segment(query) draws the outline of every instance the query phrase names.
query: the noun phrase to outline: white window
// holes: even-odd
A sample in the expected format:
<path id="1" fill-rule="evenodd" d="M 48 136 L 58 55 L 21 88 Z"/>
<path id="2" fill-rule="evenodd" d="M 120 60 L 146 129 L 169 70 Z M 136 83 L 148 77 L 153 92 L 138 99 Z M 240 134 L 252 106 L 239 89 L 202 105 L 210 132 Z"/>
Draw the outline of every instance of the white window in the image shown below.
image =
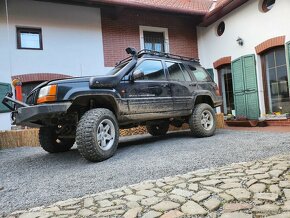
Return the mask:
<path id="1" fill-rule="evenodd" d="M 168 53 L 169 51 L 169 44 L 168 29 L 166 28 L 155 27 L 145 26 L 140 26 L 140 37 L 141 49 L 155 50 L 156 51 L 164 52 Z"/>

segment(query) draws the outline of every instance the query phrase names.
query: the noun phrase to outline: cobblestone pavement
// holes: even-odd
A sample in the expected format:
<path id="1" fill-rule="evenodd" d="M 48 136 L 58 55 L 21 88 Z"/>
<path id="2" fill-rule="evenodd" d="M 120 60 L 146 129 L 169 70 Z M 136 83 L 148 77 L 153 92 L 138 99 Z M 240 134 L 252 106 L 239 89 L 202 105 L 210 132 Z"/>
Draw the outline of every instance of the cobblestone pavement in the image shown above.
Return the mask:
<path id="1" fill-rule="evenodd" d="M 190 172 L 186 174 L 169 177 L 157 180 L 145 181 L 141 183 L 78 198 L 71 199 L 50 205 L 12 213 L 9 217 L 31 218 L 40 217 L 122 217 L 126 218 L 141 217 L 147 218 L 160 217 L 164 218 L 183 217 L 220 217 L 224 218 L 231 217 L 235 218 L 268 217 L 278 218 L 283 217 L 290 217 L 290 153 L 289 155 L 277 156 L 258 161 L 238 163 L 223 167 L 212 169 L 206 169 Z"/>

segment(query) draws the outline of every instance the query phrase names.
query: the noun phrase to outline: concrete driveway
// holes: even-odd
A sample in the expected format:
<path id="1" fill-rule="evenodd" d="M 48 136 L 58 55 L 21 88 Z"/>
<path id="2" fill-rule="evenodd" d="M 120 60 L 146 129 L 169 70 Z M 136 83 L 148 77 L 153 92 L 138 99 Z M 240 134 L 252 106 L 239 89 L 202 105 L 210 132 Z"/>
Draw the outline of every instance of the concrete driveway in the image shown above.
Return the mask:
<path id="1" fill-rule="evenodd" d="M 116 155 L 109 160 L 99 163 L 90 163 L 83 159 L 74 148 L 71 152 L 60 154 L 48 154 L 40 148 L 23 148 L 0 150 L 0 186 L 4 188 L 0 192 L 0 216 L 16 210 L 28 208 L 84 195 L 140 182 L 144 180 L 160 178 L 188 172 L 193 170 L 225 165 L 230 163 L 254 160 L 279 154 L 283 154 L 290 151 L 290 133 L 248 132 L 242 132 L 226 130 L 219 130 L 215 136 L 208 138 L 192 138 L 188 132 L 171 133 L 164 137 L 138 136 L 122 138 Z"/>

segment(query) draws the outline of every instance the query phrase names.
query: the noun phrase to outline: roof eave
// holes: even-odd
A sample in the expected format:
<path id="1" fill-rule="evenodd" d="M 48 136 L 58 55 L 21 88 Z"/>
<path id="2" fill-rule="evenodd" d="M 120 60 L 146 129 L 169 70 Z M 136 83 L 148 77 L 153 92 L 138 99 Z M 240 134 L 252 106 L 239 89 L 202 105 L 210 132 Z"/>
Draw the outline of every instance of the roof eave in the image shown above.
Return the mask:
<path id="1" fill-rule="evenodd" d="M 228 0 L 228 1 L 209 12 L 204 16 L 203 20 L 200 25 L 200 26 L 205 27 L 207 27 L 215 22 L 219 19 L 230 13 L 232 11 L 239 7 L 248 1 L 250 0 Z"/>

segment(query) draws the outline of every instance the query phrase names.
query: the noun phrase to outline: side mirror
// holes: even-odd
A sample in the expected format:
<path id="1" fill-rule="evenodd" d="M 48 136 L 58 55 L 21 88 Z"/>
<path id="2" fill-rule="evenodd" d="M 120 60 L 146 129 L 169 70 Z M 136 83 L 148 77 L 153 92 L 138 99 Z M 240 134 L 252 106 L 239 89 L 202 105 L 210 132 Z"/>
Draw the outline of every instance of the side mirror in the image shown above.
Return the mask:
<path id="1" fill-rule="evenodd" d="M 139 79 L 144 78 L 144 72 L 140 70 L 137 70 L 133 72 L 132 77 L 132 81 Z"/>

